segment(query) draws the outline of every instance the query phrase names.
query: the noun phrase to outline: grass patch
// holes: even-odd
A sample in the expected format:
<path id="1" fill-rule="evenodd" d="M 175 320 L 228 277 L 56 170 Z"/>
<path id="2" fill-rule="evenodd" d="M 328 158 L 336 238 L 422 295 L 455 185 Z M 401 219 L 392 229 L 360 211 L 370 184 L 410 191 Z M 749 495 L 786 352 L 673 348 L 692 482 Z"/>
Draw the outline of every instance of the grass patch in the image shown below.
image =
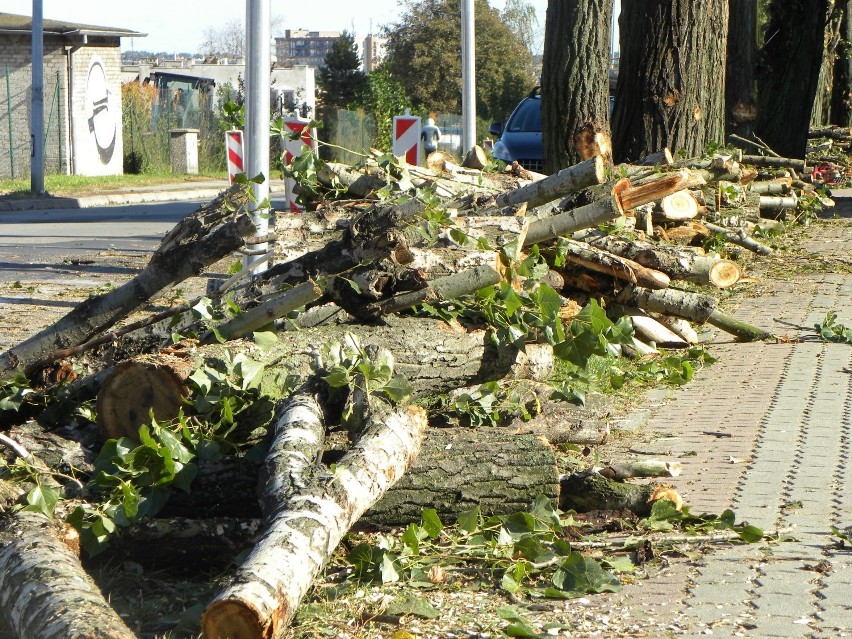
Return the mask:
<path id="1" fill-rule="evenodd" d="M 166 184 L 189 183 L 214 179 L 219 180 L 227 179 L 226 172 L 211 172 L 192 175 L 176 175 L 170 172 L 134 175 L 90 176 L 56 174 L 45 176 L 45 190 L 52 196 L 77 197 L 113 191 Z M 25 179 L 0 179 L 0 197 L 29 197 L 33 195 L 29 178 Z"/>

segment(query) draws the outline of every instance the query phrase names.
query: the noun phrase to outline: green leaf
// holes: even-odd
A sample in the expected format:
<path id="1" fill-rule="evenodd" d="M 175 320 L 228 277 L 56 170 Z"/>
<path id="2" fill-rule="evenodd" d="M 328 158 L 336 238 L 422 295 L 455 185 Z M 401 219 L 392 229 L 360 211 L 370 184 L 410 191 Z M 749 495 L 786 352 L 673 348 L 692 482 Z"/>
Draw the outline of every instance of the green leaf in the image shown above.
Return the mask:
<path id="1" fill-rule="evenodd" d="M 402 543 L 410 550 L 413 555 L 419 555 L 420 550 L 419 546 L 421 537 L 420 536 L 421 532 L 425 538 L 426 535 L 421 528 L 415 524 L 411 523 L 403 534 L 401 538 Z"/>
<path id="2" fill-rule="evenodd" d="M 60 496 L 59 489 L 38 484 L 26 494 L 27 505 L 24 510 L 29 511 L 38 512 L 49 518 L 53 517 L 54 510 Z"/>
<path id="3" fill-rule="evenodd" d="M 394 557 L 385 550 L 382 555 L 381 570 L 381 579 L 382 583 L 393 583 L 400 580 L 400 576 L 396 568 Z"/>
<path id="4" fill-rule="evenodd" d="M 563 591 L 581 594 L 590 593 L 615 592 L 619 590 L 621 586 L 619 581 L 610 573 L 602 568 L 598 562 L 579 553 L 573 553 L 562 561 L 552 579 L 553 585 Z"/>
<path id="5" fill-rule="evenodd" d="M 504 629 L 504 633 L 508 636 L 513 637 L 538 638 L 542 636 L 534 631 L 532 627 L 524 623 L 514 623 L 509 625 Z"/>
<path id="6" fill-rule="evenodd" d="M 414 593 L 405 592 L 398 596 L 387 608 L 385 612 L 390 615 L 411 615 L 427 619 L 436 619 L 440 617 L 440 612 L 426 599 Z"/>
<path id="7" fill-rule="evenodd" d="M 764 536 L 764 532 L 762 529 L 752 525 L 747 525 L 738 530 L 738 535 L 741 540 L 747 543 L 756 543 L 762 540 Z"/>
<path id="8" fill-rule="evenodd" d="M 478 506 L 473 509 L 460 513 L 457 518 L 457 525 L 459 529 L 468 534 L 471 534 L 478 530 L 481 524 L 481 512 L 479 506 Z"/>
<path id="9" fill-rule="evenodd" d="M 394 402 L 398 404 L 403 402 L 412 395 L 414 389 L 405 376 L 401 374 L 397 374 L 384 385 L 381 390 Z"/>
<path id="10" fill-rule="evenodd" d="M 264 369 L 265 371 L 265 364 L 251 359 L 241 354 L 236 357 L 234 369 L 241 379 L 240 386 L 241 390 L 246 390 L 257 387 L 260 383 Z"/>
<path id="11" fill-rule="evenodd" d="M 434 509 L 424 509 L 421 514 L 422 527 L 430 538 L 434 539 L 438 537 L 443 529 L 443 525 L 437 513 Z"/>
<path id="12" fill-rule="evenodd" d="M 272 331 L 260 331 L 252 333 L 253 340 L 263 351 L 267 351 L 278 343 L 278 338 L 276 333 Z"/>
<path id="13" fill-rule="evenodd" d="M 342 366 L 335 366 L 324 376 L 322 378 L 330 387 L 335 388 L 345 387 L 349 384 L 350 380 L 349 370 Z"/>
<path id="14" fill-rule="evenodd" d="M 509 606 L 498 608 L 498 616 L 502 619 L 511 623 L 504 629 L 504 633 L 508 636 L 513 637 L 528 637 L 537 638 L 541 636 L 535 631 L 526 619 L 515 607 Z"/>
<path id="15" fill-rule="evenodd" d="M 535 298 L 544 319 L 548 322 L 556 321 L 563 306 L 563 297 L 547 284 L 542 283 L 538 287 Z"/>

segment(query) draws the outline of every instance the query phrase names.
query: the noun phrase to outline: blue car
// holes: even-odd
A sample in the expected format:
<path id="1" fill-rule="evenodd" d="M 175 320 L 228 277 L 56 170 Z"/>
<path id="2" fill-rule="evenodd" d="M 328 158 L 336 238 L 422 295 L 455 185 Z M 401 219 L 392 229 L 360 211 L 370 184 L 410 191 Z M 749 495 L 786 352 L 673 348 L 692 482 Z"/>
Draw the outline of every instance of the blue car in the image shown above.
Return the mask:
<path id="1" fill-rule="evenodd" d="M 492 153 L 494 158 L 510 163 L 515 160 L 526 169 L 538 172 L 544 172 L 543 155 L 540 88 L 536 87 L 527 97 L 522 100 L 514 110 L 505 125 L 499 122 L 492 123 L 489 129 L 489 134 L 500 137 L 493 145 Z"/>

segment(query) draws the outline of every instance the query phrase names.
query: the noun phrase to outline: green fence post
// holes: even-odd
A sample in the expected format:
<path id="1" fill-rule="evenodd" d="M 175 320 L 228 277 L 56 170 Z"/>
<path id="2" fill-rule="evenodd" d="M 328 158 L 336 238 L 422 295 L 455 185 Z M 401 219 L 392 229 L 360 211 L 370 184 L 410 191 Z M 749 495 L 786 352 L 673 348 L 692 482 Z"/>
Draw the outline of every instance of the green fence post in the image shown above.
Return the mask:
<path id="1" fill-rule="evenodd" d="M 9 153 L 11 172 L 11 178 L 14 179 L 15 173 L 14 155 L 13 134 L 11 99 L 11 93 L 9 72 L 9 68 L 7 65 L 5 69 L 6 77 L 7 99 L 7 111 L 9 134 Z"/>
<path id="2" fill-rule="evenodd" d="M 59 86 L 57 79 L 53 94 L 46 127 L 44 137 L 42 148 L 42 161 L 44 162 L 46 155 L 47 142 L 49 137 L 49 133 L 52 123 L 53 111 L 57 101 L 57 97 Z"/>

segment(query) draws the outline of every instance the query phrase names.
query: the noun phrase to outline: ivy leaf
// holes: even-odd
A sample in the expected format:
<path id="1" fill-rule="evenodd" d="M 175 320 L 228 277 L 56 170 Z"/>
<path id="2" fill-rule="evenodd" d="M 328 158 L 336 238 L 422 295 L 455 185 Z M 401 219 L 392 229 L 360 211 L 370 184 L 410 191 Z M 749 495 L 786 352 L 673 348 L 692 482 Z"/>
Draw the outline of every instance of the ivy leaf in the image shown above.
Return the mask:
<path id="1" fill-rule="evenodd" d="M 333 367 L 322 379 L 330 386 L 333 388 L 338 388 L 346 386 L 349 384 L 350 378 L 348 369 L 339 365 Z"/>
<path id="2" fill-rule="evenodd" d="M 27 493 L 26 498 L 28 505 L 22 510 L 38 512 L 49 518 L 52 518 L 54 510 L 60 496 L 58 489 L 37 484 L 34 488 Z"/>
<path id="3" fill-rule="evenodd" d="M 480 527 L 481 521 L 481 512 L 479 506 L 474 508 L 474 509 L 460 513 L 457 518 L 457 525 L 459 529 L 468 534 L 472 534 Z"/>
<path id="4" fill-rule="evenodd" d="M 443 525 L 437 513 L 434 509 L 424 509 L 421 514 L 422 523 L 422 527 L 430 538 L 434 539 L 438 537 L 440 533 L 443 529 Z"/>
<path id="5" fill-rule="evenodd" d="M 394 402 L 398 404 L 403 402 L 412 394 L 414 389 L 405 376 L 401 374 L 397 374 L 392 378 L 383 386 L 382 391 Z"/>
<path id="6" fill-rule="evenodd" d="M 616 592 L 621 588 L 620 582 L 610 573 L 602 568 L 598 562 L 579 553 L 573 553 L 563 560 L 552 579 L 554 586 L 565 592 L 574 593 L 578 596 L 589 593 Z"/>
<path id="7" fill-rule="evenodd" d="M 385 612 L 390 615 L 411 615 L 427 619 L 435 619 L 440 617 L 440 613 L 428 600 L 413 593 L 404 593 L 399 596 L 387 608 Z"/>
<path id="8" fill-rule="evenodd" d="M 764 536 L 764 532 L 762 529 L 752 525 L 747 525 L 738 530 L 738 535 L 741 540 L 747 543 L 756 543 L 762 540 Z"/>
<path id="9" fill-rule="evenodd" d="M 276 333 L 272 331 L 260 331 L 252 333 L 253 340 L 263 351 L 267 351 L 275 345 L 279 341 Z"/>

